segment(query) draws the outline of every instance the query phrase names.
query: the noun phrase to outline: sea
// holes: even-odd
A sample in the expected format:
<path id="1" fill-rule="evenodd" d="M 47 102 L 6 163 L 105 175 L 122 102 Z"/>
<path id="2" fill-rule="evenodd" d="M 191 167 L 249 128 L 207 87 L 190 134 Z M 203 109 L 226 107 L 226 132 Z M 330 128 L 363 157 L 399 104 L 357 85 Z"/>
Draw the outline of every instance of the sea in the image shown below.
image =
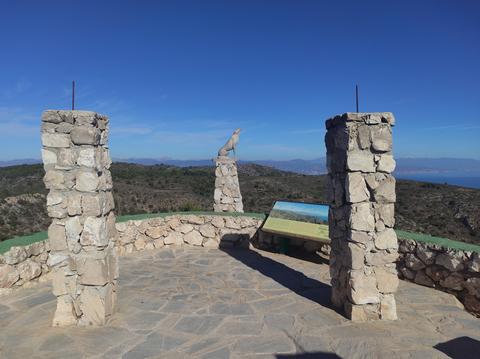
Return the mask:
<path id="1" fill-rule="evenodd" d="M 408 179 L 418 181 L 453 185 L 465 187 L 480 189 L 480 177 L 463 177 L 445 176 L 434 174 L 404 174 L 402 175 L 398 175 L 395 177 L 402 179 Z"/>

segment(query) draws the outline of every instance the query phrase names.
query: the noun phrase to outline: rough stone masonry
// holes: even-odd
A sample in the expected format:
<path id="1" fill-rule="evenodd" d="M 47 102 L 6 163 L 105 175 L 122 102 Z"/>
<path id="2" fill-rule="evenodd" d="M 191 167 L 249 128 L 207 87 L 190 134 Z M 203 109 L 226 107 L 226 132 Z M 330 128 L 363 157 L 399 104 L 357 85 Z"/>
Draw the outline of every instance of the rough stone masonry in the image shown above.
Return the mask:
<path id="1" fill-rule="evenodd" d="M 344 308 L 347 316 L 354 321 L 363 321 L 373 319 L 397 319 L 395 298 L 394 294 L 399 284 L 395 264 L 398 254 L 397 238 L 393 228 L 394 224 L 395 180 L 392 174 L 396 164 L 392 155 L 392 127 L 395 121 L 392 113 L 347 113 L 326 120 L 327 131 L 325 139 L 327 149 L 328 191 L 330 207 L 329 216 L 329 230 L 331 242 L 330 268 L 332 288 L 332 301 L 335 306 Z"/>
<path id="2" fill-rule="evenodd" d="M 57 298 L 57 306 L 53 321 L 54 326 L 78 325 L 82 326 L 97 325 L 104 325 L 115 309 L 118 272 L 118 259 L 113 247 L 116 233 L 115 225 L 114 204 L 112 193 L 112 180 L 109 168 L 111 163 L 108 147 L 108 118 L 92 112 L 84 111 L 62 111 L 48 110 L 42 114 L 42 156 L 45 172 L 44 182 L 49 192 L 47 199 L 47 211 L 53 222 L 47 231 L 51 250 L 48 263 L 52 270 L 53 291 Z"/>
<path id="3" fill-rule="evenodd" d="M 214 197 L 214 212 L 244 212 L 242 198 L 239 184 L 237 167 L 235 159 L 230 158 L 227 156 L 219 156 L 215 159 L 216 169 L 215 173 L 216 175 Z"/>

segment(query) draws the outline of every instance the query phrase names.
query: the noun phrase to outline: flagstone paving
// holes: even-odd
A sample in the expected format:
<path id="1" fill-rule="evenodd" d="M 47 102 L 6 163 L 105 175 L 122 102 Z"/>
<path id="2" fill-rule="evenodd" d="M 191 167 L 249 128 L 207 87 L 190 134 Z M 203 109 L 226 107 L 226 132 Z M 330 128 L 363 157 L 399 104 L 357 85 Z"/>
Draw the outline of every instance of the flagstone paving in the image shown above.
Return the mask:
<path id="1" fill-rule="evenodd" d="M 0 298 L 0 358 L 268 358 L 447 358 L 462 352 L 457 358 L 477 357 L 480 352 L 480 320 L 461 309 L 452 295 L 402 281 L 397 295 L 399 320 L 392 322 L 351 323 L 329 306 L 330 289 L 327 264 L 315 263 L 281 255 L 249 250 L 224 251 L 189 248 L 166 249 L 140 252 L 121 259 L 121 273 L 118 311 L 107 327 L 99 328 L 52 328 L 50 324 L 56 301 L 47 282 Z"/>

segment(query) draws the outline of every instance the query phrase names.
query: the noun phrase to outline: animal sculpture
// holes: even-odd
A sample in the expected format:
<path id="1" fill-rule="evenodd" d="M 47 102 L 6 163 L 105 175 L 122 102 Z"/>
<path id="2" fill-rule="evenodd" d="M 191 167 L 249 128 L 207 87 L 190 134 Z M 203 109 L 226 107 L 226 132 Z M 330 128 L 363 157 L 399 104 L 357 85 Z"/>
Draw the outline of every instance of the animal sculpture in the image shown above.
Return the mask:
<path id="1" fill-rule="evenodd" d="M 235 158 L 236 156 L 236 147 L 239 141 L 239 135 L 241 131 L 241 129 L 236 129 L 231 136 L 224 146 L 221 147 L 218 152 L 218 156 L 228 156 L 229 152 L 233 151 Z"/>

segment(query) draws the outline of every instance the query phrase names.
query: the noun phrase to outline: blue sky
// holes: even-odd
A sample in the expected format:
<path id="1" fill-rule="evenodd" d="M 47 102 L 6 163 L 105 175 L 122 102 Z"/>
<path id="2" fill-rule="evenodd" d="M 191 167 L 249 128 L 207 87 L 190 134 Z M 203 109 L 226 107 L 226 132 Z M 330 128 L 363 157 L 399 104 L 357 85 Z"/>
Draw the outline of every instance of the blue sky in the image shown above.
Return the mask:
<path id="1" fill-rule="evenodd" d="M 243 129 L 237 155 L 243 159 L 270 159 L 315 158 L 324 156 L 324 120 L 332 115 L 354 110 L 354 85 L 360 84 L 360 111 L 394 111 L 398 125 L 394 128 L 395 154 L 400 157 L 464 157 L 480 159 L 480 3 L 476 1 L 320 1 L 316 0 L 148 1 L 3 1 L 0 14 L 0 159 L 40 158 L 39 123 L 43 109 L 68 109 L 70 105 L 70 86 L 73 79 L 77 82 L 77 108 L 98 111 L 111 117 L 111 155 L 116 158 L 139 157 L 189 159 L 212 158 L 236 126 Z"/>

